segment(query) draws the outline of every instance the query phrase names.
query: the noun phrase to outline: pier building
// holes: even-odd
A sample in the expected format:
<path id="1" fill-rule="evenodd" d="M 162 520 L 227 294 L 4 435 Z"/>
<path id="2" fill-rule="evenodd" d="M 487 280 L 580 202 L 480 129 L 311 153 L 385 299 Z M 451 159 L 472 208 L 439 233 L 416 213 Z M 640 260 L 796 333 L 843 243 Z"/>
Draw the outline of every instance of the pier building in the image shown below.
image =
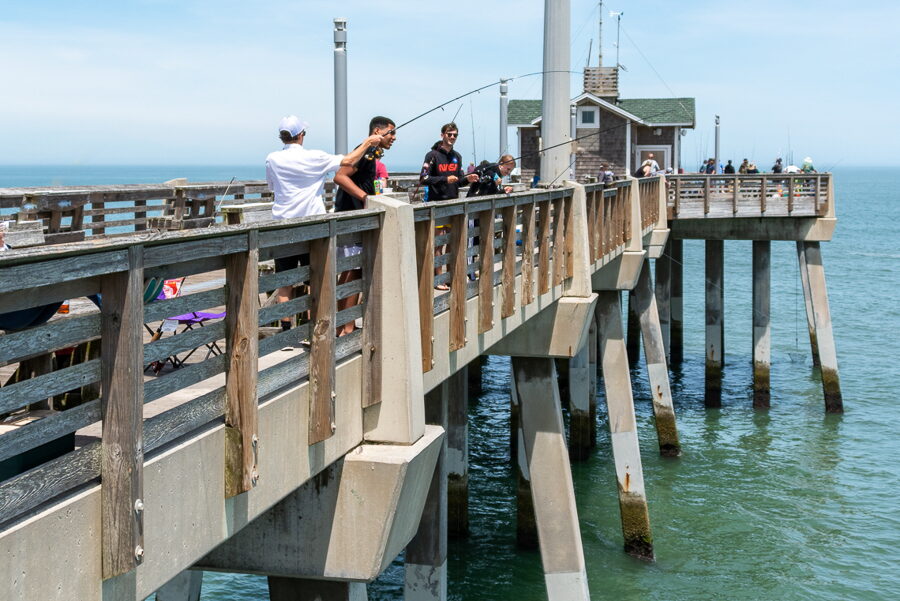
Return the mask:
<path id="1" fill-rule="evenodd" d="M 672 456 L 681 451 L 667 368 L 683 354 L 682 240 L 706 240 L 705 272 L 707 405 L 720 403 L 723 354 L 722 259 L 726 240 L 752 240 L 754 405 L 768 406 L 770 241 L 795 241 L 813 352 L 821 369 L 826 411 L 843 410 L 820 244 L 831 239 L 836 222 L 833 177 L 829 175 L 673 176 L 585 185 L 576 182 L 493 197 L 410 204 L 404 195 L 370 196 L 365 210 L 274 222 L 264 218 L 268 194 L 262 182 L 41 189 L 0 189 L 0 207 L 14 212 L 10 251 L 0 252 L 0 413 L 9 417 L 0 429 L 0 578 L 4 599 L 143 599 L 155 592 L 160 601 L 198 599 L 201 569 L 266 574 L 272 599 L 365 599 L 365 586 L 405 550 L 407 599 L 446 599 L 448 525 L 464 528 L 467 505 L 466 399 L 470 376 L 484 355 L 510 356 L 521 541 L 535 540 L 540 549 L 548 599 L 590 599 L 570 467 L 594 441 L 596 386 L 603 385 L 616 475 L 609 492 L 618 496 L 625 552 L 652 559 L 653 541 L 633 407 L 628 332 L 643 339 L 660 452 Z M 273 258 L 309 252 L 311 264 L 278 274 L 265 269 Z M 271 292 L 283 285 L 298 285 L 295 299 L 274 305 Z M 363 278 L 338 285 L 337 273 L 359 268 Z M 565 359 L 566 395 L 560 395 L 557 359 Z M 623 327 L 623 297 L 631 298 L 632 327 Z M 288 315 L 299 321 L 291 330 L 269 327 Z M 353 321 L 361 327 L 337 339 L 336 326 Z M 361 242 L 362 254 L 343 256 L 340 246 Z M 338 312 L 337 300 L 353 296 L 360 302 Z M 167 296 L 162 288 L 179 281 L 181 293 Z M 569 438 L 563 424 L 562 404 L 569 405 Z M 67 298 L 69 313 L 56 313 Z"/>

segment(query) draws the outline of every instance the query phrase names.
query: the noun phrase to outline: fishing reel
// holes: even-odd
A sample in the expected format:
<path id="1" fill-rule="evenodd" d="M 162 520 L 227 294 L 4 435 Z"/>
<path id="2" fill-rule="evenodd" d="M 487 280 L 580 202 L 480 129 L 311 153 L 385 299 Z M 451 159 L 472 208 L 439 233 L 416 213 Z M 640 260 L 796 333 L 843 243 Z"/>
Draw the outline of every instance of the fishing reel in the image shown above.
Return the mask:
<path id="1" fill-rule="evenodd" d="M 370 147 L 364 155 L 364 159 L 371 161 L 371 160 L 380 159 L 384 154 L 384 149 L 377 147 Z"/>

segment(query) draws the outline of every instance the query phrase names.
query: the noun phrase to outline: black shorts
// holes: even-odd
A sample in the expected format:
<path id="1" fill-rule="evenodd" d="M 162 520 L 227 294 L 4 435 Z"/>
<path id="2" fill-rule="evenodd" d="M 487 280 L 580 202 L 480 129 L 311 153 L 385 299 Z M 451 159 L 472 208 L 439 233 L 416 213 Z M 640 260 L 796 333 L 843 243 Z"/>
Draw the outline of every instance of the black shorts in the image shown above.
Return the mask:
<path id="1" fill-rule="evenodd" d="M 299 266 L 310 266 L 310 257 L 309 252 L 297 255 L 280 257 L 274 259 L 276 273 L 285 271 L 297 268 Z"/>

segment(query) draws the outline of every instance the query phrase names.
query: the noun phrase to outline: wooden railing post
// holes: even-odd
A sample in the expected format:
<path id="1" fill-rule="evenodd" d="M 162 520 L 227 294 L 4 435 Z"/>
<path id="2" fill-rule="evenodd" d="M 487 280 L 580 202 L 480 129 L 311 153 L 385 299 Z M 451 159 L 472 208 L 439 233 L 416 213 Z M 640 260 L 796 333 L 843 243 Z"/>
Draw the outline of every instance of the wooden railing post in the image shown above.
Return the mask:
<path id="1" fill-rule="evenodd" d="M 515 285 L 516 241 L 516 217 L 517 209 L 516 204 L 503 208 L 501 212 L 503 225 L 502 236 L 503 241 L 502 262 L 501 313 L 501 317 L 505 318 L 514 314 L 516 310 Z M 523 267 L 524 263 L 525 250 L 523 246 Z"/>
<path id="2" fill-rule="evenodd" d="M 573 197 L 568 197 L 563 202 L 565 221 L 565 278 L 572 278 L 575 272 L 574 257 L 576 240 L 574 219 L 575 203 Z M 582 239 L 587 240 L 587 233 L 585 232 Z M 584 218 L 583 211 L 580 218 Z"/>
<path id="3" fill-rule="evenodd" d="M 704 176 L 704 215 L 709 214 L 710 210 L 710 198 L 711 176 Z"/>
<path id="4" fill-rule="evenodd" d="M 102 564 L 103 579 L 107 579 L 132 571 L 143 559 L 143 349 L 142 345 L 143 323 L 143 246 L 133 246 L 128 249 L 128 270 L 102 276 L 100 288 L 102 293 L 101 328 L 101 388 L 102 441 L 101 448 Z"/>
<path id="5" fill-rule="evenodd" d="M 478 276 L 479 292 L 479 317 L 478 332 L 483 333 L 492 329 L 494 323 L 493 319 L 494 253 L 494 224 L 495 214 L 492 202 L 491 208 L 478 213 L 479 225 L 479 272 Z"/>
<path id="6" fill-rule="evenodd" d="M 320 442 L 332 436 L 336 427 L 334 422 L 335 416 L 334 391 L 335 369 L 334 351 L 335 347 L 336 315 L 336 240 L 334 221 L 330 220 L 330 237 L 310 241 L 310 319 L 312 327 L 310 336 L 309 391 L 309 446 Z"/>
<path id="7" fill-rule="evenodd" d="M 259 304 L 258 275 L 258 230 L 250 230 L 247 235 L 248 249 L 246 253 L 237 253 L 226 256 L 225 261 L 227 291 L 226 320 L 226 392 L 225 415 L 225 497 L 229 498 L 250 490 L 255 486 L 257 481 L 258 421 L 257 379 L 258 375 L 258 318 Z"/>
<path id="8" fill-rule="evenodd" d="M 540 295 L 549 291 L 550 287 L 550 236 L 551 214 L 550 215 L 552 201 L 548 200 L 542 202 L 539 209 L 539 213 L 538 238 L 539 242 L 538 263 L 538 294 Z"/>
<path id="9" fill-rule="evenodd" d="M 419 314 L 423 372 L 429 372 L 434 366 L 433 352 L 434 334 L 434 248 L 435 230 L 433 208 L 428 220 L 416 223 L 415 228 L 418 283 Z"/>
<path id="10" fill-rule="evenodd" d="M 536 203 L 530 202 L 522 206 L 522 260 L 521 264 L 522 282 L 522 306 L 528 305 L 534 301 L 534 252 L 536 237 L 535 211 Z"/>
<path id="11" fill-rule="evenodd" d="M 466 343 L 467 260 L 468 220 L 465 207 L 462 214 L 452 216 L 450 222 L 450 250 L 451 254 L 450 265 L 451 278 L 450 305 L 450 333 L 449 348 L 451 352 L 463 348 Z"/>
<path id="12" fill-rule="evenodd" d="M 560 198 L 552 201 L 553 208 L 552 241 L 553 246 L 552 251 L 552 285 L 555 286 L 561 285 L 565 276 L 564 264 L 565 250 L 564 231 L 565 224 L 564 219 L 564 200 Z"/>

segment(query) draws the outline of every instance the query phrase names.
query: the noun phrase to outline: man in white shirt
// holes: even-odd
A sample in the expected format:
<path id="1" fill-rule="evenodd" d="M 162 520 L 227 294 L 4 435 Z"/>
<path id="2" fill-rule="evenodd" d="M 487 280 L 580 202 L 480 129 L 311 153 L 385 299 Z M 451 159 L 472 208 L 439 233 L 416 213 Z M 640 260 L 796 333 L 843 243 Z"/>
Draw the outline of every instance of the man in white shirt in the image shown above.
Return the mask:
<path id="1" fill-rule="evenodd" d="M 279 136 L 284 145 L 283 149 L 269 154 L 266 159 L 266 177 L 269 189 L 274 193 L 273 215 L 275 219 L 285 219 L 326 213 L 322 197 L 326 175 L 340 167 L 354 165 L 370 147 L 380 145 L 381 135 L 370 135 L 353 151 L 346 155 L 334 155 L 318 150 L 310 150 L 303 147 L 308 124 L 292 114 L 279 122 Z M 309 254 L 275 258 L 275 272 L 285 271 L 309 264 Z M 278 288 L 277 294 L 279 303 L 288 301 L 291 297 L 292 285 Z M 284 318 L 281 327 L 286 330 L 291 327 L 291 318 Z"/>

